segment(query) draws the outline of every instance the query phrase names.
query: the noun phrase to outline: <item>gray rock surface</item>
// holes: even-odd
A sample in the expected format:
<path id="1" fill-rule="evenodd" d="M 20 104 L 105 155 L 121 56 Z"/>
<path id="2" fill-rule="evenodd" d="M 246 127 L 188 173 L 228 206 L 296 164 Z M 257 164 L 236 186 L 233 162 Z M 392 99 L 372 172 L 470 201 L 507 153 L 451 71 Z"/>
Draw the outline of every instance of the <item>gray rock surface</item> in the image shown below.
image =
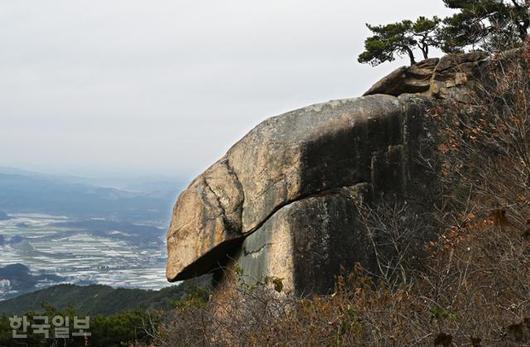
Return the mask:
<path id="1" fill-rule="evenodd" d="M 409 119 L 421 114 L 422 100 L 409 96 L 398 97 L 379 95 L 351 99 L 339 100 L 311 106 L 269 119 L 260 124 L 230 149 L 226 155 L 197 178 L 178 198 L 168 236 L 168 257 L 167 276 L 169 280 L 180 280 L 209 272 L 223 263 L 222 255 L 239 246 L 245 237 L 257 230 L 284 206 L 313 195 L 336 188 L 351 186 L 364 182 L 370 183 L 377 195 L 387 192 L 400 193 L 404 188 L 408 154 L 410 135 Z"/>
<path id="2" fill-rule="evenodd" d="M 362 183 L 351 187 L 336 188 L 295 202 L 283 207 L 269 219 L 258 230 L 247 237 L 242 246 L 240 253 L 236 255 L 236 267 L 242 281 L 249 286 L 259 283 L 275 286 L 284 293 L 293 293 L 299 295 L 311 293 L 326 293 L 333 289 L 338 275 L 350 272 L 357 261 L 370 268 L 374 263 L 364 230 L 358 221 L 356 204 L 361 199 L 369 199 L 371 188 L 368 184 Z"/>
<path id="3" fill-rule="evenodd" d="M 379 81 L 370 88 L 364 95 L 386 94 L 396 96 L 407 93 L 421 93 L 429 96 L 448 97 L 451 93 L 451 89 L 462 86 L 479 74 L 483 65 L 489 61 L 489 55 L 481 51 L 471 52 L 472 53 L 462 54 L 448 55 L 441 58 L 434 58 L 423 61 L 409 67 L 401 67 Z"/>
<path id="4" fill-rule="evenodd" d="M 426 60 L 413 66 L 400 68 L 374 85 L 363 97 L 332 101 L 303 108 L 264 121 L 239 141 L 219 160 L 193 181 L 177 200 L 167 238 L 168 253 L 167 276 L 169 281 L 183 280 L 218 270 L 229 264 L 237 269 L 246 285 L 281 281 L 282 291 L 299 294 L 326 293 L 333 289 L 337 275 L 352 268 L 357 261 L 367 268 L 373 267 L 374 257 L 367 245 L 364 228 L 358 221 L 357 203 L 361 200 L 377 201 L 389 198 L 406 199 L 410 193 L 428 192 L 430 181 L 419 179 L 424 173 L 418 159 L 423 130 L 423 117 L 433 97 L 448 98 L 465 96 L 464 87 L 479 75 L 490 59 L 482 52 L 474 52 Z"/>

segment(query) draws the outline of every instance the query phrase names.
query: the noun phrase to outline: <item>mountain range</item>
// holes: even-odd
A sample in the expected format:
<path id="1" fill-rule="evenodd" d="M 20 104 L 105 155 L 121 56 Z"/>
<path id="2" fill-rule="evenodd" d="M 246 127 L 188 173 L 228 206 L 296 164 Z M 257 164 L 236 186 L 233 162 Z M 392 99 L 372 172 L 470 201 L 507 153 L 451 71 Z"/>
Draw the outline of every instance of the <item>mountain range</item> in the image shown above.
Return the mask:
<path id="1" fill-rule="evenodd" d="M 177 193 L 182 187 L 182 183 L 177 181 L 160 180 L 146 184 L 139 182 L 126 184 L 125 188 L 133 188 L 129 190 L 103 186 L 87 183 L 88 179 L 69 177 L 55 176 L 20 170 L 0 168 L 0 219 L 7 218 L 9 213 L 40 213 L 80 218 L 103 218 L 128 222 L 147 221 L 165 221 L 169 219 L 171 208 Z"/>
<path id="2" fill-rule="evenodd" d="M 0 301 L 0 315 L 19 315 L 29 312 L 41 312 L 47 304 L 59 310 L 73 308 L 78 314 L 95 315 L 107 315 L 134 310 L 145 310 L 156 309 L 165 310 L 174 307 L 175 301 L 183 299 L 186 295 L 193 294 L 196 290 L 207 291 L 211 282 L 211 276 L 203 276 L 203 277 L 184 282 L 181 284 L 157 290 L 148 290 L 124 288 L 114 288 L 103 285 L 96 285 L 82 286 L 67 284 L 54 286 L 30 293 L 25 294 L 9 300 Z"/>

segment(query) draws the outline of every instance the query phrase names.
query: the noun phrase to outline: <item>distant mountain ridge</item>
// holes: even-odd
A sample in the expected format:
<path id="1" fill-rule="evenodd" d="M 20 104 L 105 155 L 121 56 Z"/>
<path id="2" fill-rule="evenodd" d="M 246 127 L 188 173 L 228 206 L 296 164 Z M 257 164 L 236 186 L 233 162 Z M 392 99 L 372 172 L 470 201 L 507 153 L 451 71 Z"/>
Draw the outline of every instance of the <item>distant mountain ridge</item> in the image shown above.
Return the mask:
<path id="1" fill-rule="evenodd" d="M 21 293 L 33 290 L 38 283 L 47 282 L 60 282 L 66 280 L 63 277 L 52 274 L 32 274 L 27 266 L 20 264 L 12 264 L 4 267 L 0 267 L 0 281 L 3 281 L 5 287 L 9 286 L 9 289 Z M 0 288 L 0 298 L 2 298 L 2 292 Z M 2 237 L 0 241 L 4 241 Z"/>
<path id="2" fill-rule="evenodd" d="M 153 186 L 153 191 L 147 192 L 134 192 L 82 183 L 80 179 L 73 179 L 12 169 L 1 169 L 0 174 L 0 210 L 9 213 L 41 213 L 82 218 L 100 217 L 131 222 L 136 221 L 156 220 L 163 221 L 168 220 L 175 195 L 180 183 L 176 182 L 171 190 L 167 181 L 159 187 Z M 4 217 L 0 211 L 0 218 Z"/>
<path id="3" fill-rule="evenodd" d="M 109 286 L 101 285 L 80 286 L 68 284 L 54 286 L 34 292 L 22 295 L 12 299 L 0 302 L 0 315 L 19 315 L 28 312 L 38 312 L 43 311 L 43 305 L 50 305 L 59 310 L 73 308 L 78 314 L 95 315 L 107 315 L 134 310 L 145 310 L 156 309 L 165 310 L 173 308 L 176 300 L 180 300 L 193 293 L 199 288 L 208 289 L 211 282 L 211 277 L 205 276 L 181 284 L 155 291 L 148 290 L 121 288 L 113 288 Z"/>

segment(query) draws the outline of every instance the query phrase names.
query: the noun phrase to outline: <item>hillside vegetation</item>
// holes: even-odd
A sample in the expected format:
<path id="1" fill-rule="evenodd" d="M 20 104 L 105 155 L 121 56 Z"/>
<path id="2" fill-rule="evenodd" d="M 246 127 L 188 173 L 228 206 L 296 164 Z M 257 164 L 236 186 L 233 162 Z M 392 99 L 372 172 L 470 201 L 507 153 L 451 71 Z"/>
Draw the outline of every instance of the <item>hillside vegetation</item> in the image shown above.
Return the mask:
<path id="1" fill-rule="evenodd" d="M 185 282 L 181 285 L 177 285 L 155 291 L 149 290 L 122 288 L 113 288 L 109 286 L 99 285 L 80 286 L 67 284 L 55 286 L 19 296 L 10 300 L 0 301 L 0 315 L 19 315 L 29 312 L 38 312 L 43 310 L 47 307 L 52 307 L 59 310 L 72 309 L 80 314 L 89 315 L 108 315 L 135 310 L 147 311 L 152 310 L 167 310 L 174 307 L 175 302 L 185 297 L 196 286 L 206 286 L 207 282 L 200 278 Z"/>
<path id="2" fill-rule="evenodd" d="M 69 318 L 72 323 L 74 317 L 90 316 L 90 346 L 112 347 L 150 341 L 153 332 L 167 312 L 177 307 L 183 307 L 192 304 L 196 306 L 206 302 L 211 278 L 207 276 L 184 282 L 180 285 L 174 286 L 157 291 L 149 291 L 136 289 L 112 288 L 108 286 L 97 285 L 87 286 L 63 285 L 55 286 L 9 300 L 0 302 L 0 346 L 20 346 L 21 344 L 29 346 L 51 346 L 55 345 L 74 346 L 87 346 L 84 337 L 71 337 L 67 339 L 52 338 L 47 339 L 41 334 L 36 333 L 30 330 L 27 339 L 13 339 L 9 318 L 15 315 L 27 317 L 28 321 L 32 322 L 40 316 L 46 316 L 49 320 L 58 315 Z"/>

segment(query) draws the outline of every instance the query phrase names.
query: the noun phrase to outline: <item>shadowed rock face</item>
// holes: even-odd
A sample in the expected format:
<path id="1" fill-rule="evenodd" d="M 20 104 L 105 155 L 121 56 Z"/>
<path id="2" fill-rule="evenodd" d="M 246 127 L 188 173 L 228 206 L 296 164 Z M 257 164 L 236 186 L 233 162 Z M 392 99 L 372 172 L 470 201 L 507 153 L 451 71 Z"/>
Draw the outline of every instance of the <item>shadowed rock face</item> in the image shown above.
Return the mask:
<path id="1" fill-rule="evenodd" d="M 400 137 L 399 124 L 402 104 L 395 98 L 387 97 L 368 97 L 366 98 L 340 100 L 312 106 L 270 119 L 262 123 L 229 150 L 227 156 L 243 188 L 245 198 L 242 213 L 242 230 L 244 234 L 252 232 L 276 210 L 282 206 L 309 194 L 332 188 L 350 185 L 367 180 L 369 173 L 367 166 L 370 156 L 370 144 L 378 141 L 382 145 L 398 142 Z"/>
<path id="2" fill-rule="evenodd" d="M 402 161 L 406 155 L 404 125 L 409 117 L 419 112 L 418 100 L 379 95 L 352 99 L 339 100 L 311 106 L 269 119 L 259 125 L 229 150 L 227 154 L 198 177 L 178 198 L 168 236 L 168 250 L 169 256 L 167 274 L 168 280 L 180 280 L 206 273 L 223 264 L 222 254 L 229 254 L 237 250 L 244 238 L 257 230 L 284 206 L 322 192 L 337 188 L 351 186 L 364 182 L 371 183 L 372 189 L 383 191 L 379 185 L 387 184 L 380 179 L 387 170 L 397 177 L 386 190 L 399 192 L 402 188 Z"/>
<path id="3" fill-rule="evenodd" d="M 361 200 L 377 200 L 388 197 L 405 198 L 411 191 L 428 190 L 429 183 L 418 184 L 416 177 L 424 175 L 417 163 L 419 144 L 423 134 L 423 116 L 432 96 L 445 98 L 463 95 L 461 88 L 477 74 L 488 59 L 482 52 L 426 60 L 411 67 L 400 68 L 373 86 L 364 97 L 332 101 L 303 108 L 264 121 L 239 141 L 218 161 L 192 182 L 177 200 L 168 234 L 168 249 L 167 278 L 171 281 L 181 280 L 208 273 L 230 264 L 240 270 L 241 279 L 248 284 L 280 279 L 284 290 L 298 294 L 325 293 L 332 289 L 337 275 L 343 270 L 350 270 L 357 261 L 369 269 L 374 263 L 373 255 L 368 251 L 363 227 L 359 225 L 356 204 Z"/>
<path id="4" fill-rule="evenodd" d="M 312 293 L 326 293 L 333 289 L 338 275 L 352 270 L 352 265 L 358 262 L 371 269 L 374 264 L 363 229 L 358 222 L 356 203 L 361 199 L 369 199 L 371 187 L 364 182 L 353 186 L 334 189 L 297 201 L 283 207 L 269 219 L 255 232 L 246 238 L 239 253 L 234 256 L 241 281 L 250 286 L 258 282 L 276 284 L 281 283 L 283 292 L 301 295 Z"/>

